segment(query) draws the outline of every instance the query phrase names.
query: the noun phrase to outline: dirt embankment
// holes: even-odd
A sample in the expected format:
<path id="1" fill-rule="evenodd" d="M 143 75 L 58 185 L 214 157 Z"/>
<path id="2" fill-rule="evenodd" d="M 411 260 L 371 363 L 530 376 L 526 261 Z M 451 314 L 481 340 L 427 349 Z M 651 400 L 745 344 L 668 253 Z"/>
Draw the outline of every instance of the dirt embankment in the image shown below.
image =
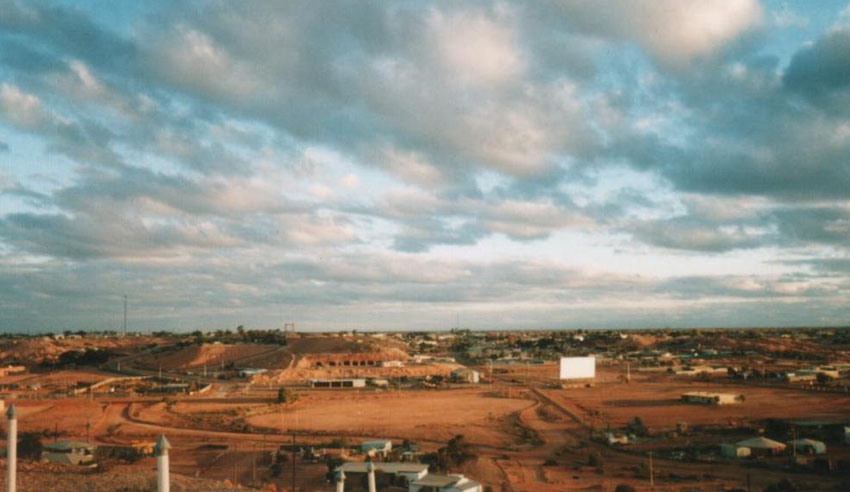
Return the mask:
<path id="1" fill-rule="evenodd" d="M 67 466 L 20 461 L 18 467 L 18 491 L 23 492 L 65 492 L 69 491 L 112 492 L 119 490 L 156 490 L 156 473 L 153 459 L 148 459 L 136 465 L 120 465 L 104 472 L 96 473 Z M 191 478 L 171 473 L 171 490 L 177 492 L 224 492 L 234 490 L 229 482 Z M 3 458 L 0 473 L 0 481 L 5 482 L 6 463 Z"/>
<path id="2" fill-rule="evenodd" d="M 67 338 L 56 340 L 46 337 L 26 339 L 0 339 L 0 361 L 7 361 L 14 360 L 27 365 L 38 365 L 45 361 L 56 362 L 62 353 L 75 350 L 96 349 L 100 350 L 131 351 L 142 346 L 165 343 L 164 339 L 153 337 L 116 337 L 97 338 L 92 337 L 72 338 Z"/>
<path id="3" fill-rule="evenodd" d="M 154 370 L 160 367 L 164 370 L 182 370 L 199 367 L 205 364 L 212 365 L 226 365 L 230 363 L 237 363 L 241 360 L 277 350 L 278 346 L 274 345 L 256 344 L 204 344 L 186 346 L 175 351 L 152 355 L 136 362 L 139 366 Z"/>
<path id="4" fill-rule="evenodd" d="M 433 363 L 429 364 L 409 365 L 399 367 L 360 366 L 354 367 L 330 367 L 326 368 L 304 367 L 295 367 L 265 374 L 254 376 L 251 382 L 258 384 L 297 382 L 308 381 L 312 379 L 376 378 L 397 378 L 401 377 L 418 378 L 429 376 L 439 376 L 448 377 L 452 371 L 462 366 L 452 363 Z"/>

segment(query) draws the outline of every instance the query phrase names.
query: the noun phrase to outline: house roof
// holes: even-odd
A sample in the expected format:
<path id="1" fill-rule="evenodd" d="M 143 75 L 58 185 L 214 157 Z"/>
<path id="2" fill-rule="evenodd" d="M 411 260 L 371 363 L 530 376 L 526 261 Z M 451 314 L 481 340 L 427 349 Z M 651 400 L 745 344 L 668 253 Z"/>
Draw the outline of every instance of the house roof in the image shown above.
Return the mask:
<path id="1" fill-rule="evenodd" d="M 454 486 L 461 490 L 469 490 L 480 486 L 481 485 L 477 482 L 473 480 L 468 479 L 462 483 L 456 485 Z"/>
<path id="2" fill-rule="evenodd" d="M 395 474 L 402 473 L 414 473 L 419 474 L 428 470 L 428 465 L 415 463 L 381 462 L 373 462 L 376 471 Z M 336 469 L 349 473 L 367 473 L 367 462 L 347 462 Z"/>
<path id="3" fill-rule="evenodd" d="M 424 477 L 411 483 L 414 485 L 425 487 L 445 487 L 453 485 L 460 481 L 463 477 L 459 475 L 451 475 L 429 474 Z"/>
<path id="4" fill-rule="evenodd" d="M 783 449 L 787 446 L 780 442 L 776 441 L 763 437 L 757 437 L 737 442 L 736 444 L 737 446 L 748 447 L 752 449 Z"/>
<path id="5" fill-rule="evenodd" d="M 372 441 L 363 441 L 361 444 L 361 448 L 372 448 L 376 447 L 379 448 L 383 448 L 388 446 L 392 446 L 392 440 L 374 440 Z"/>
<path id="6" fill-rule="evenodd" d="M 75 449 L 91 449 L 93 446 L 87 443 L 81 442 L 64 440 L 53 443 L 44 444 L 43 447 L 46 450 L 51 451 L 55 451 L 64 452 L 71 451 Z"/>
<path id="7" fill-rule="evenodd" d="M 43 459 L 50 463 L 63 464 L 77 464 L 71 461 L 71 455 L 67 453 L 45 453 Z"/>
<path id="8" fill-rule="evenodd" d="M 826 448 L 825 444 L 821 441 L 813 440 L 814 439 L 802 438 L 804 439 L 799 439 L 795 441 L 789 441 L 788 445 L 793 446 L 796 442 L 796 446 L 801 447 L 810 446 L 817 449 L 824 449 Z"/>

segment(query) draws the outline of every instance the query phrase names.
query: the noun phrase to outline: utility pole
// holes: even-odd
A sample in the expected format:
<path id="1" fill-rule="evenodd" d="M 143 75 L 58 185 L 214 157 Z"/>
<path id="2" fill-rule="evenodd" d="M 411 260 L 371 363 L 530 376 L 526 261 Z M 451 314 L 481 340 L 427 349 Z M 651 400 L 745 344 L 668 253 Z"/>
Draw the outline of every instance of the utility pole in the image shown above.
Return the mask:
<path id="1" fill-rule="evenodd" d="M 233 490 L 236 490 L 238 486 L 238 461 L 234 461 L 234 475 Z"/>
<path id="2" fill-rule="evenodd" d="M 296 463 L 296 456 L 295 435 L 295 431 L 293 427 L 292 436 L 292 461 L 291 484 L 291 491 L 294 492 L 296 491 L 296 469 L 295 471 Z"/>
<path id="3" fill-rule="evenodd" d="M 649 450 L 649 470 L 650 486 L 654 488 L 654 479 L 653 458 L 653 452 Z"/>
<path id="4" fill-rule="evenodd" d="M 797 461 L 797 434 L 796 427 L 792 427 L 793 439 L 792 444 L 793 442 L 793 451 L 794 465 L 796 465 Z"/>
<path id="5" fill-rule="evenodd" d="M 630 383 L 630 362 L 627 362 L 627 371 L 626 382 L 629 383 Z"/>
<path id="6" fill-rule="evenodd" d="M 127 333 L 127 296 L 125 293 L 124 298 L 124 307 L 123 328 L 123 336 L 126 337 Z"/>

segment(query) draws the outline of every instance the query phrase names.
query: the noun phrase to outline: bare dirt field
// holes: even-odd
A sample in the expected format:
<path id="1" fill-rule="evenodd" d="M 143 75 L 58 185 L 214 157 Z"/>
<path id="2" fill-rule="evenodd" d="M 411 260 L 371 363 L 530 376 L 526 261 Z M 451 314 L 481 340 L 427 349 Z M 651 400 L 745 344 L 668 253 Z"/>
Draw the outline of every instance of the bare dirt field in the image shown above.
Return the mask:
<path id="1" fill-rule="evenodd" d="M 509 446 L 517 439 L 503 421 L 510 413 L 520 411 L 533 405 L 533 400 L 497 397 L 483 389 L 444 391 L 409 391 L 381 393 L 331 392 L 312 392 L 285 412 L 254 416 L 246 420 L 254 426 L 278 429 L 289 429 L 332 434 L 403 438 L 444 441 L 462 433 L 470 442 L 493 446 Z"/>
<path id="2" fill-rule="evenodd" d="M 22 432 L 37 432 L 45 430 L 52 431 L 56 429 L 66 435 L 85 436 L 87 425 L 97 425 L 104 417 L 104 404 L 96 401 L 91 401 L 84 398 L 74 399 L 40 400 L 19 400 L 14 402 L 19 416 L 19 427 Z"/>
<path id="3" fill-rule="evenodd" d="M 25 384 L 30 385 L 34 384 L 45 385 L 73 386 L 76 383 L 94 383 L 114 376 L 114 374 L 93 370 L 64 370 L 41 373 L 29 373 L 6 376 L 0 379 L 0 384 Z"/>
<path id="4" fill-rule="evenodd" d="M 736 386 L 691 382 L 672 381 L 668 382 L 619 383 L 600 384 L 593 387 L 558 390 L 542 390 L 546 395 L 571 409 L 583 420 L 594 423 L 597 427 L 609 424 L 615 427 L 623 426 L 637 415 L 653 430 L 674 430 L 677 422 L 684 421 L 691 425 L 737 426 L 747 422 L 769 418 L 791 418 L 827 420 L 847 418 L 850 411 L 850 395 L 807 392 L 802 391 L 751 386 Z M 682 403 L 680 394 L 689 391 L 705 391 L 742 394 L 746 400 L 739 404 L 718 406 Z"/>

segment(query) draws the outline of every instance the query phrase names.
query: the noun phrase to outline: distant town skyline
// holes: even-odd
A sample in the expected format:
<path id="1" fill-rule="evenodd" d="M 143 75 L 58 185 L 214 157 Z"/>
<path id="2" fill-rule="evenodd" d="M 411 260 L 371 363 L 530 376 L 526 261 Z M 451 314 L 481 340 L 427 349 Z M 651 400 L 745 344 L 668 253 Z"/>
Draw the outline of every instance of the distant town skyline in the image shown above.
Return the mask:
<path id="1" fill-rule="evenodd" d="M 15 1 L 0 2 L 0 332 L 122 331 L 126 294 L 128 331 L 278 328 L 291 321 L 302 331 L 360 330 L 523 329 L 827 326 L 850 325 L 850 5 L 849 0 L 794 2 L 746 0 L 387 2 L 243 2 Z"/>

